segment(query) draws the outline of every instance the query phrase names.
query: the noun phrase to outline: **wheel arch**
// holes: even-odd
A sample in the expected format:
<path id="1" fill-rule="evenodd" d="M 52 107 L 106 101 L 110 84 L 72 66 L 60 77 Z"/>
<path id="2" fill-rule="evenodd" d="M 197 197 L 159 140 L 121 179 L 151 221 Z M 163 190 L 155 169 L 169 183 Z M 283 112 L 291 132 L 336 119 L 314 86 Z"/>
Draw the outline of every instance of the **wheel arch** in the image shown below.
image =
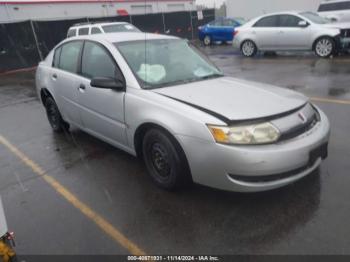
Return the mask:
<path id="1" fill-rule="evenodd" d="M 165 133 L 174 144 L 176 148 L 179 152 L 182 159 L 189 172 L 189 178 L 192 183 L 193 181 L 190 166 L 185 152 L 181 144 L 178 140 L 173 134 L 171 134 L 173 133 L 163 126 L 157 123 L 151 122 L 145 122 L 147 123 L 143 123 L 139 126 L 137 128 L 134 134 L 134 146 L 136 154 L 137 157 L 141 159 L 142 157 L 142 148 L 143 140 L 147 132 L 152 129 L 156 129 L 160 130 Z"/>
<path id="2" fill-rule="evenodd" d="M 46 100 L 49 97 L 53 98 L 55 100 L 53 96 L 50 91 L 46 88 L 42 88 L 40 91 L 40 98 L 43 105 L 45 106 Z"/>
<path id="3" fill-rule="evenodd" d="M 142 157 L 142 145 L 144 137 L 147 132 L 148 131 L 152 129 L 158 129 L 164 132 L 175 141 L 181 147 L 180 143 L 179 143 L 175 137 L 169 129 L 157 123 L 153 122 L 146 122 L 141 124 L 137 127 L 133 137 L 134 147 L 136 154 L 138 157 Z"/>
<path id="4" fill-rule="evenodd" d="M 312 51 L 315 51 L 317 41 L 321 39 L 322 38 L 329 38 L 333 40 L 336 46 L 336 37 L 334 36 L 329 35 L 325 34 L 325 35 L 318 36 L 313 42 L 312 47 Z"/>
<path id="5" fill-rule="evenodd" d="M 240 46 L 240 50 L 242 50 L 242 47 L 245 42 L 250 41 L 254 43 L 257 49 L 259 49 L 258 45 L 257 45 L 256 41 L 251 38 L 247 38 L 242 40 L 241 41 Z"/>

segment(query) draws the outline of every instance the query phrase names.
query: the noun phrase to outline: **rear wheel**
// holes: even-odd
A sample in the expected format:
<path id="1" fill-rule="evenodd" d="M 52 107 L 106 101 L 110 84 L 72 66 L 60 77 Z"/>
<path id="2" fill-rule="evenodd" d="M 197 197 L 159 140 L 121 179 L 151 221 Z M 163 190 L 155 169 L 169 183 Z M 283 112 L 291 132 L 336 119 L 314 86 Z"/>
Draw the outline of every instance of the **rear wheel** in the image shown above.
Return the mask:
<path id="1" fill-rule="evenodd" d="M 314 49 L 317 56 L 324 58 L 327 58 L 334 54 L 335 50 L 335 43 L 333 39 L 329 37 L 322 37 L 316 41 Z"/>
<path id="2" fill-rule="evenodd" d="M 212 40 L 210 36 L 208 35 L 207 34 L 204 38 L 203 42 L 205 46 L 210 46 L 212 44 Z"/>
<path id="3" fill-rule="evenodd" d="M 186 158 L 179 144 L 169 135 L 165 132 L 159 129 L 151 129 L 146 134 L 143 140 L 143 158 L 149 174 L 154 182 L 160 187 L 167 190 L 173 190 L 182 187 L 191 183 L 191 177 Z"/>
<path id="4" fill-rule="evenodd" d="M 48 120 L 54 132 L 60 133 L 61 132 L 69 129 L 69 124 L 63 120 L 58 108 L 53 98 L 49 97 L 48 97 L 45 102 L 45 106 Z"/>
<path id="5" fill-rule="evenodd" d="M 243 55 L 247 57 L 251 57 L 255 56 L 257 52 L 257 48 L 256 44 L 252 41 L 251 40 L 247 40 L 243 42 L 241 46 L 241 51 Z"/>

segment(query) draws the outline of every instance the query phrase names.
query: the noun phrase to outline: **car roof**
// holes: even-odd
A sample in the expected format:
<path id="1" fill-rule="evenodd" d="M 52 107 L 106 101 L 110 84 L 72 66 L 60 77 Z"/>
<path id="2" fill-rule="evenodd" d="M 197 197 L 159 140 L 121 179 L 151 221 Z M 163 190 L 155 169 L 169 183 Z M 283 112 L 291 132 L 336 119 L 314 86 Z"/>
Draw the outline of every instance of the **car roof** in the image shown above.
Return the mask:
<path id="1" fill-rule="evenodd" d="M 81 27 L 99 26 L 112 25 L 117 25 L 126 24 L 130 24 L 127 22 L 96 22 L 96 23 L 94 22 L 90 23 L 86 22 L 86 23 L 75 24 L 70 27 L 70 29 Z"/>
<path id="2" fill-rule="evenodd" d="M 66 40 L 71 40 L 76 39 L 74 40 L 80 39 L 85 40 L 106 41 L 110 43 L 125 42 L 131 41 L 146 40 L 168 39 L 179 39 L 178 37 L 165 35 L 148 33 L 138 32 L 119 32 L 115 33 L 102 34 L 90 35 L 86 35 L 71 37 Z"/>

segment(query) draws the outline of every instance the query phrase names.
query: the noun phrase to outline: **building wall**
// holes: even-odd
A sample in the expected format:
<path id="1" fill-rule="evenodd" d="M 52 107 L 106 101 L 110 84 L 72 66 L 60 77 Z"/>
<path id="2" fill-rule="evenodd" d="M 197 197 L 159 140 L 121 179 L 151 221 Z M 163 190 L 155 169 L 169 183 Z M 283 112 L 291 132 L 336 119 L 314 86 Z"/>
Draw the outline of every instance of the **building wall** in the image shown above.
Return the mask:
<path id="1" fill-rule="evenodd" d="M 49 20 L 70 19 L 84 17 L 105 17 L 118 15 L 117 10 L 124 9 L 130 14 L 136 14 L 155 13 L 181 11 L 189 11 L 195 9 L 194 0 L 138 0 L 111 0 L 107 1 L 95 0 L 62 0 L 44 1 L 40 0 L 26 1 L 9 1 L 0 2 L 0 23 L 13 22 L 27 20 Z"/>
<path id="2" fill-rule="evenodd" d="M 233 17 L 243 17 L 247 19 L 254 18 L 254 17 L 272 12 L 299 10 L 316 11 L 321 0 L 226 0 L 227 10 L 227 15 Z"/>

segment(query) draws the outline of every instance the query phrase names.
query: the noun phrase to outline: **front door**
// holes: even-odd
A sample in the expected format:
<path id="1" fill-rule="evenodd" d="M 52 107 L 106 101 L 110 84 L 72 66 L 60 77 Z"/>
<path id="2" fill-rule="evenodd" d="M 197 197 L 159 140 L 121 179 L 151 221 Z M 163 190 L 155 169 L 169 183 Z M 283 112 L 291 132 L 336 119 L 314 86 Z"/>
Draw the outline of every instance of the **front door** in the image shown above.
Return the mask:
<path id="1" fill-rule="evenodd" d="M 278 40 L 280 49 L 285 50 L 307 50 L 311 48 L 310 41 L 311 35 L 310 28 L 305 20 L 306 26 L 302 27 L 298 24 L 304 20 L 294 15 L 280 15 L 279 22 L 280 25 L 279 29 Z"/>
<path id="2" fill-rule="evenodd" d="M 117 78 L 121 79 L 123 77 L 114 59 L 105 47 L 98 43 L 90 41 L 85 41 L 82 55 L 81 76 L 77 87 L 79 91 L 78 98 L 81 112 L 81 116 L 84 127 L 89 132 L 106 140 L 122 146 L 126 144 L 126 128 L 124 116 L 124 100 L 125 92 L 108 89 L 104 89 L 92 87 L 90 84 L 92 78 L 97 77 Z"/>

